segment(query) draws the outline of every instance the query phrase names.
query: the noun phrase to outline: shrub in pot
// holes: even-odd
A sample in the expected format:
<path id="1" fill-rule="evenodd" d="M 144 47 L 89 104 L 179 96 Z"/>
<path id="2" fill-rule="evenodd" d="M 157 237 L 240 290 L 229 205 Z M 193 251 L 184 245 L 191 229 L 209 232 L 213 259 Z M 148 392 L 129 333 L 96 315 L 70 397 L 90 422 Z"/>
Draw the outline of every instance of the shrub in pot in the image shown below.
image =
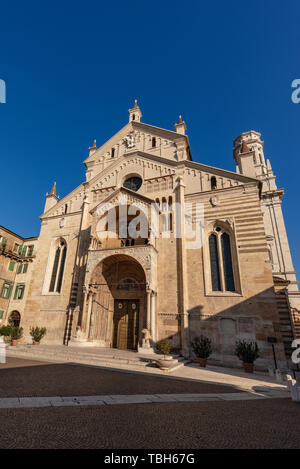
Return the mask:
<path id="1" fill-rule="evenodd" d="M 38 345 L 46 333 L 46 328 L 44 327 L 39 328 L 41 327 L 35 326 L 37 327 L 31 327 L 30 330 L 30 334 L 32 338 L 33 342 L 33 345 Z"/>
<path id="2" fill-rule="evenodd" d="M 11 340 L 11 344 L 12 346 L 16 346 L 18 341 L 22 336 L 23 332 L 23 328 L 18 326 L 11 326 L 11 330 L 10 334 Z"/>
<path id="3" fill-rule="evenodd" d="M 166 340 L 162 340 L 156 343 L 156 353 L 159 354 L 164 355 L 164 358 L 162 359 L 157 360 L 156 362 L 160 369 L 165 370 L 169 369 L 173 364 L 173 358 L 169 356 L 168 356 L 170 352 L 171 348 L 169 342 Z"/>
<path id="4" fill-rule="evenodd" d="M 2 336 L 4 337 L 4 341 L 5 343 L 9 343 L 10 341 L 11 330 L 11 326 L 9 325 L 5 325 L 0 328 L 0 336 Z"/>
<path id="5" fill-rule="evenodd" d="M 202 368 L 206 366 L 207 358 L 211 355 L 212 351 L 211 340 L 203 335 L 199 336 L 201 337 L 197 337 L 191 342 L 191 346 L 194 353 L 198 359 L 199 364 Z"/>
<path id="6" fill-rule="evenodd" d="M 239 359 L 243 362 L 243 365 L 245 372 L 252 373 L 253 373 L 254 366 L 254 362 L 259 356 L 259 350 L 258 346 L 256 342 L 241 340 L 240 340 L 236 342 L 236 344 L 235 353 Z"/>
<path id="7" fill-rule="evenodd" d="M 0 328 L 0 336 L 9 337 L 10 337 L 11 333 L 11 326 L 9 325 L 5 325 Z"/>

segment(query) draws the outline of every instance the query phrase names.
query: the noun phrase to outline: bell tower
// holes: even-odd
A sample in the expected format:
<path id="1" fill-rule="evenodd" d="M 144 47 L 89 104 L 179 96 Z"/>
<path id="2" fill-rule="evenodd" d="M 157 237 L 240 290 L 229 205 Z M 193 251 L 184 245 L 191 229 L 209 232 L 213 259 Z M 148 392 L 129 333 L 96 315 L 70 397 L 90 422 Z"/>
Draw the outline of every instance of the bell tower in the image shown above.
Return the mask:
<path id="1" fill-rule="evenodd" d="M 233 154 L 236 164 L 236 171 L 243 175 L 257 179 L 262 182 L 261 203 L 266 239 L 269 251 L 269 261 L 272 265 L 273 275 L 289 282 L 288 289 L 288 294 L 291 307 L 300 308 L 300 295 L 295 270 L 293 265 L 282 210 L 282 198 L 284 193 L 284 189 L 278 189 L 275 180 L 276 179 L 269 159 L 265 160 L 263 147 L 264 143 L 261 139 L 261 133 L 252 130 L 241 134 L 233 141 Z"/>
<path id="2" fill-rule="evenodd" d="M 137 103 L 137 99 L 135 99 L 134 106 L 133 108 L 128 110 L 129 114 L 129 122 L 136 121 L 136 122 L 140 122 L 142 115 L 141 111 Z"/>

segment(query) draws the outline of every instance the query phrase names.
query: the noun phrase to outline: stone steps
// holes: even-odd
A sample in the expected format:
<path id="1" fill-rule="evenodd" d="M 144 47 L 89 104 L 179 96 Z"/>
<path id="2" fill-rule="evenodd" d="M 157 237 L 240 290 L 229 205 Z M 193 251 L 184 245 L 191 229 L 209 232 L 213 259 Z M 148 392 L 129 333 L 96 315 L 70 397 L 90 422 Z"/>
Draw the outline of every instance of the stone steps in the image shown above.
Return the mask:
<path id="1" fill-rule="evenodd" d="M 60 362 L 78 363 L 95 365 L 113 367 L 135 367 L 140 368 L 156 366 L 156 361 L 163 356 L 156 354 L 145 356 L 139 353 L 124 351 L 124 355 L 119 351 L 106 349 L 102 350 L 98 348 L 95 350 L 90 349 L 85 352 L 79 348 L 75 348 L 63 346 L 45 346 L 19 345 L 16 347 L 9 346 L 7 349 L 7 356 L 9 357 Z M 185 361 L 184 358 L 177 355 L 173 355 L 174 365 L 171 370 L 177 369 L 179 366 L 183 366 Z"/>

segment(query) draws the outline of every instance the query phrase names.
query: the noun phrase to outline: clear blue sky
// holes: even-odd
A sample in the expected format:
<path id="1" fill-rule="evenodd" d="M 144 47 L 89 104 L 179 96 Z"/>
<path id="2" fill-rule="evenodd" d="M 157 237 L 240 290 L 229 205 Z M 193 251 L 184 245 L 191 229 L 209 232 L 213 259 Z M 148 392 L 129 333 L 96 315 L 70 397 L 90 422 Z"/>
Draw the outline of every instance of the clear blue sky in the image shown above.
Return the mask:
<path id="1" fill-rule="evenodd" d="M 298 1 L 205 1 L 200 0 L 102 1 L 54 1 L 48 2 L 35 1 L 7 2 L 1 4 L 0 55 L 0 78 L 7 82 L 7 104 L 0 104 L 1 206 L 0 224 L 24 236 L 38 235 L 40 227 L 39 216 L 43 210 L 45 194 L 56 179 L 58 194 L 63 197 L 84 180 L 84 167 L 82 163 L 94 138 L 101 144 L 128 122 L 128 110 L 137 94 L 144 122 L 171 129 L 180 112 L 186 121 L 194 160 L 235 171 L 232 155 L 232 141 L 239 133 L 252 129 L 262 132 L 266 157 L 270 157 L 279 187 L 285 187 L 284 213 L 295 265 L 300 271 L 300 251 L 298 243 L 300 226 L 299 213 L 299 126 L 300 106 L 291 102 L 291 81 L 300 77 L 299 48 L 299 29 L 300 6 Z"/>

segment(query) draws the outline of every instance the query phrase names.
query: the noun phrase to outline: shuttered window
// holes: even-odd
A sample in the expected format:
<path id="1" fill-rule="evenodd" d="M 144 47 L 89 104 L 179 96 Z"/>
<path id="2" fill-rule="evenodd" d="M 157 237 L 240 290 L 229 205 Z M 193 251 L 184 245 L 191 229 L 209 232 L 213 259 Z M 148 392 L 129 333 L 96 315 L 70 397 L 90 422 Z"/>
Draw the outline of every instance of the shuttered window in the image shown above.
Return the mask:
<path id="1" fill-rule="evenodd" d="M 8 270 L 13 272 L 14 270 L 15 262 L 11 261 L 12 262 L 9 262 Z"/>
<path id="2" fill-rule="evenodd" d="M 2 287 L 1 293 L 1 297 L 4 298 L 9 299 L 10 297 L 13 285 L 5 282 Z"/>

